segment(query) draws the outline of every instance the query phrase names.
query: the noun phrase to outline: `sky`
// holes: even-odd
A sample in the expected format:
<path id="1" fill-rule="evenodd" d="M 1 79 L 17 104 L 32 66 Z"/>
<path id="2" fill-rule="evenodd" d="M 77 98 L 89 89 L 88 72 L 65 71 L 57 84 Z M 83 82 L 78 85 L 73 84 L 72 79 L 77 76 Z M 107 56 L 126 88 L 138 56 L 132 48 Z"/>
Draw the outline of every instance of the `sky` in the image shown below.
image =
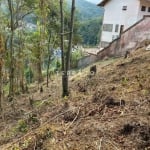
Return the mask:
<path id="1" fill-rule="evenodd" d="M 97 4 L 102 0 L 86 0 L 88 1 L 95 4 Z"/>

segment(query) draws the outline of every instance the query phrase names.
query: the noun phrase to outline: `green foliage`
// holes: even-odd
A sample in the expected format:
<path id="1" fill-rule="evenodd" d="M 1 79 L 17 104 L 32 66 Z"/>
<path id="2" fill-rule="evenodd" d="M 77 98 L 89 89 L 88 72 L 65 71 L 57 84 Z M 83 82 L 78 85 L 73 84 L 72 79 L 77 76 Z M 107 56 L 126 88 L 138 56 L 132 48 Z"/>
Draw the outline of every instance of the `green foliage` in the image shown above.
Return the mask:
<path id="1" fill-rule="evenodd" d="M 28 129 L 26 121 L 21 119 L 21 120 L 18 121 L 17 128 L 16 126 L 17 131 L 25 133 L 25 131 L 26 133 Z"/>
<path id="2" fill-rule="evenodd" d="M 57 58 L 55 58 L 51 61 L 50 65 L 50 69 L 49 70 L 50 74 L 52 74 L 57 71 L 60 71 L 61 69 L 61 59 Z"/>
<path id="3" fill-rule="evenodd" d="M 102 25 L 102 18 L 95 18 L 97 19 L 92 19 L 92 20 L 81 23 L 81 24 L 80 28 L 78 32 L 81 36 L 83 39 L 83 44 L 90 45 L 97 45 L 99 43 L 100 37 L 100 29 Z"/>
<path id="4" fill-rule="evenodd" d="M 4 91 L 7 95 L 9 92 L 9 84 L 5 84 L 3 88 Z"/>
<path id="5" fill-rule="evenodd" d="M 53 57 L 53 55 L 50 49 L 56 49 L 60 44 L 60 10 L 59 1 L 53 0 L 43 0 L 45 1 L 37 0 L 12 0 L 13 14 L 13 18 L 14 28 L 13 39 L 12 43 L 14 60 L 13 62 L 14 70 L 14 81 L 15 83 L 18 79 L 21 80 L 25 77 L 27 82 L 31 83 L 36 80 L 40 79 L 43 70 L 46 69 L 48 57 L 50 56 Z M 95 45 L 98 41 L 99 37 L 98 32 L 99 34 L 98 28 L 101 27 L 97 24 L 100 22 L 95 21 L 93 26 L 92 21 L 88 21 L 89 19 L 101 16 L 101 10 L 93 4 L 87 2 L 83 0 L 76 0 L 76 6 L 77 10 L 74 24 L 73 43 L 75 45 L 82 42 L 83 40 L 83 44 Z M 8 5 L 8 1 L 1 0 L 2 4 L 0 7 L 0 24 L 1 22 L 0 30 L 4 32 L 6 40 L 6 52 L 4 66 L 6 70 L 10 70 L 11 66 L 12 66 L 10 56 L 11 56 L 10 51 L 11 35 L 10 28 L 11 26 L 10 13 Z M 67 6 L 67 0 L 65 1 L 64 6 L 65 32 L 69 32 L 70 22 L 70 10 Z M 61 70 L 61 65 L 60 58 L 54 58 L 55 60 L 50 59 L 50 66 L 49 71 L 53 72 L 57 70 Z M 75 51 L 77 52 L 72 53 L 71 60 L 71 67 L 74 68 L 77 66 L 77 62 L 81 57 L 80 51 Z M 68 40 L 69 36 L 65 35 L 64 40 Z M 5 91 L 8 91 L 9 87 L 5 86 L 4 85 Z M 16 89 L 21 89 L 19 84 L 14 83 L 18 86 Z M 69 49 L 68 48 L 66 42 L 65 44 L 65 50 Z M 72 1 L 68 0 L 69 4 Z M 9 86 L 11 84 L 6 84 Z"/>
<path id="6" fill-rule="evenodd" d="M 75 32 L 74 36 L 75 35 L 74 39 L 75 43 L 81 43 L 82 40 L 82 44 L 90 46 L 94 46 L 98 44 L 100 39 L 100 31 L 102 24 L 102 19 L 104 11 L 103 8 L 97 7 L 96 4 L 93 4 L 84 0 L 76 0 L 76 16 L 78 21 L 77 25 L 75 21 L 75 23 L 77 27 L 77 35 Z M 70 0 L 69 0 L 67 0 L 70 8 L 71 2 Z"/>
<path id="7" fill-rule="evenodd" d="M 39 1 L 37 0 L 24 0 L 25 5 L 30 8 L 35 8 L 36 5 L 35 4 Z"/>
<path id="8" fill-rule="evenodd" d="M 49 33 L 53 32 L 58 33 L 59 31 L 60 24 L 59 19 L 60 14 L 59 13 L 59 3 L 57 3 L 53 0 L 51 0 L 50 3 L 50 5 L 48 5 L 47 10 L 48 10 L 47 15 L 48 20 L 47 21 L 47 29 Z"/>
<path id="9" fill-rule="evenodd" d="M 83 57 L 82 51 L 80 50 L 76 50 L 76 51 L 72 53 L 71 58 L 71 68 L 76 68 L 77 66 L 78 60 Z"/>
<path id="10" fill-rule="evenodd" d="M 56 61 L 56 71 L 60 71 L 61 69 L 61 62 L 58 58 Z"/>
<path id="11" fill-rule="evenodd" d="M 32 83 L 33 81 L 33 76 L 34 76 L 32 71 L 31 68 L 27 68 L 25 72 L 26 81 L 29 83 Z"/>
<path id="12" fill-rule="evenodd" d="M 82 22 L 91 20 L 91 18 L 93 18 L 102 17 L 104 12 L 105 11 L 101 8 L 97 6 L 95 5 L 97 4 L 93 4 L 85 0 L 76 0 L 76 9 L 78 13 L 77 16 L 80 21 L 82 21 Z M 67 1 L 69 5 L 69 8 L 71 4 L 71 0 L 67 0 Z"/>
<path id="13" fill-rule="evenodd" d="M 124 77 L 123 76 L 121 82 L 122 86 L 126 86 L 129 80 L 128 78 Z"/>

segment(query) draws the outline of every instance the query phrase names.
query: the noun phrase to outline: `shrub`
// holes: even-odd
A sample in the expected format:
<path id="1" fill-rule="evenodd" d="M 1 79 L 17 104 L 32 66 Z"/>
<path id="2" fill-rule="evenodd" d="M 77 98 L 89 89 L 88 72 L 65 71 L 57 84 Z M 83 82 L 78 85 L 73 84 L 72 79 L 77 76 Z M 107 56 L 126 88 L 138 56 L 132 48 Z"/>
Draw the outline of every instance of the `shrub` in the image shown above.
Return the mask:
<path id="1" fill-rule="evenodd" d="M 18 121 L 18 123 L 17 128 L 16 126 L 17 131 L 25 133 L 25 131 L 26 133 L 28 129 L 26 121 L 21 119 L 21 120 Z"/>

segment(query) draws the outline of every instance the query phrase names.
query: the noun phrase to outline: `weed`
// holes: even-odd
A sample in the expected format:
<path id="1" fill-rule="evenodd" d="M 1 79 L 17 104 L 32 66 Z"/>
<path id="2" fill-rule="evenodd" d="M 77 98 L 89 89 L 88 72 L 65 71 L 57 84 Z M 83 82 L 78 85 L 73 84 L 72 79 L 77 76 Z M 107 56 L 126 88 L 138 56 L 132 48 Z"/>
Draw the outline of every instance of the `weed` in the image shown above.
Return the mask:
<path id="1" fill-rule="evenodd" d="M 128 78 L 124 77 L 123 76 L 121 82 L 122 86 L 128 85 L 127 84 L 129 80 Z"/>
<path id="2" fill-rule="evenodd" d="M 19 119 L 16 129 L 17 131 L 25 133 L 28 131 L 28 127 L 26 121 L 21 119 L 20 121 Z"/>

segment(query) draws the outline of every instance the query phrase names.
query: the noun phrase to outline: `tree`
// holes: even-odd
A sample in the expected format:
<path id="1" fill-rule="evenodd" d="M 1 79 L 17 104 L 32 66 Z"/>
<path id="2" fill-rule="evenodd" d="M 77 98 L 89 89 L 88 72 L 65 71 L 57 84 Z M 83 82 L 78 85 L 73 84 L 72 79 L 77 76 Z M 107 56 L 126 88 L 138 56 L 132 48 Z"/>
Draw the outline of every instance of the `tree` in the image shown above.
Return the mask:
<path id="1" fill-rule="evenodd" d="M 15 69 L 14 62 L 14 50 L 13 45 L 14 31 L 15 30 L 14 25 L 14 13 L 13 9 L 14 11 L 12 0 L 8 0 L 8 5 L 10 13 L 10 29 L 11 33 L 10 40 L 10 74 L 9 72 L 10 76 L 9 78 L 10 82 L 9 91 L 9 96 L 11 97 L 11 101 L 13 100 L 14 88 L 14 67 Z"/>
<path id="2" fill-rule="evenodd" d="M 102 18 L 95 18 L 88 21 L 85 21 L 80 24 L 80 28 L 78 32 L 78 34 L 80 34 L 83 40 L 83 42 L 82 43 L 86 45 L 94 46 L 98 44 L 99 42 L 100 32 L 100 28 L 102 25 Z"/>
<path id="3" fill-rule="evenodd" d="M 64 51 L 64 35 L 67 33 L 64 33 L 64 20 L 63 5 L 63 0 L 60 0 L 60 6 L 61 22 L 61 36 L 60 34 L 61 39 L 61 43 L 62 57 L 62 86 L 63 90 L 62 95 L 64 97 L 69 95 L 68 82 L 68 72 L 70 64 L 70 58 L 72 47 L 73 33 L 74 21 L 75 5 L 75 0 L 72 0 L 71 15 L 70 26 L 69 37 L 68 48 L 65 54 Z"/>
<path id="4" fill-rule="evenodd" d="M 2 73 L 4 62 L 3 58 L 4 52 L 4 42 L 2 34 L 0 32 L 0 111 L 2 111 L 2 101 L 3 95 L 2 97 L 3 85 L 2 87 L 3 83 L 3 71 Z"/>
<path id="5" fill-rule="evenodd" d="M 53 37 L 55 38 L 52 40 L 52 33 L 50 33 L 48 40 L 48 46 L 47 47 L 48 51 L 48 55 L 47 68 L 47 88 L 49 85 L 49 70 L 50 66 L 51 58 L 53 54 L 53 49 L 55 45 L 57 37 L 57 35 Z"/>
<path id="6" fill-rule="evenodd" d="M 8 12 L 6 12 L 9 17 L 7 31 L 8 29 L 7 36 L 7 42 L 6 46 L 8 51 L 8 55 L 9 73 L 9 93 L 10 99 L 12 102 L 14 94 L 16 91 L 16 87 L 18 87 L 18 79 L 20 80 L 20 84 L 22 91 L 23 89 L 23 82 L 24 70 L 19 68 L 23 68 L 23 63 L 25 62 L 18 63 L 18 60 L 21 60 L 20 55 L 21 57 L 21 53 L 23 53 L 23 48 L 22 37 L 23 33 L 19 31 L 23 30 L 23 20 L 25 17 L 33 12 L 33 8 L 31 6 L 33 5 L 27 5 L 32 2 L 29 1 L 31 0 L 22 0 L 24 1 L 16 0 L 7 0 L 8 10 Z M 19 57 L 16 57 L 17 56 Z"/>
<path id="7" fill-rule="evenodd" d="M 46 27 L 48 35 L 47 53 L 48 58 L 47 61 L 47 88 L 49 85 L 49 80 L 50 72 L 49 74 L 50 64 L 52 60 L 53 51 L 55 46 L 57 46 L 59 42 L 58 35 L 59 30 L 60 26 L 59 19 L 59 12 L 58 8 L 59 10 L 57 3 L 53 0 L 51 0 L 49 6 L 48 4 L 47 15 L 48 13 L 47 18 L 47 22 Z"/>
<path id="8" fill-rule="evenodd" d="M 3 109 L 2 105 L 3 97 L 3 74 L 4 62 L 5 48 L 5 43 L 4 45 L 5 41 L 3 32 L 4 28 L 4 21 L 2 20 L 3 16 L 2 12 L 1 11 L 0 9 L 0 19 L 1 17 L 0 22 L 1 26 L 0 27 L 0 111 L 1 113 Z M 1 0 L 0 1 L 0 7 L 1 5 Z"/>

